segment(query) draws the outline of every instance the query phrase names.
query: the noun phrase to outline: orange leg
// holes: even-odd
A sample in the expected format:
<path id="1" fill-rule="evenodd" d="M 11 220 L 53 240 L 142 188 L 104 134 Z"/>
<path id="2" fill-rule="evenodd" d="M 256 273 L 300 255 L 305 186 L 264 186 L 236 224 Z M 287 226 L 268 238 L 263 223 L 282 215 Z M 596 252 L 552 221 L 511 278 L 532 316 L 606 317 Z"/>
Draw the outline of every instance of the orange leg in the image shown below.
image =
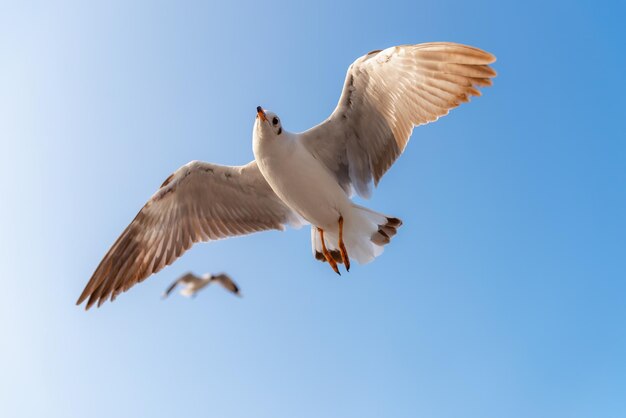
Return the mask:
<path id="1" fill-rule="evenodd" d="M 347 271 L 349 271 L 350 267 L 350 262 L 347 251 L 344 244 L 343 239 L 343 218 L 344 217 L 340 216 L 338 221 L 339 227 L 339 243 L 338 243 L 343 263 L 345 266 Z"/>
<path id="2" fill-rule="evenodd" d="M 319 228 L 317 228 L 320 234 L 321 243 L 322 247 L 322 250 L 326 260 L 337 274 L 341 275 L 338 269 L 337 263 L 336 262 L 328 250 L 327 250 L 324 239 L 324 233 L 323 229 Z"/>

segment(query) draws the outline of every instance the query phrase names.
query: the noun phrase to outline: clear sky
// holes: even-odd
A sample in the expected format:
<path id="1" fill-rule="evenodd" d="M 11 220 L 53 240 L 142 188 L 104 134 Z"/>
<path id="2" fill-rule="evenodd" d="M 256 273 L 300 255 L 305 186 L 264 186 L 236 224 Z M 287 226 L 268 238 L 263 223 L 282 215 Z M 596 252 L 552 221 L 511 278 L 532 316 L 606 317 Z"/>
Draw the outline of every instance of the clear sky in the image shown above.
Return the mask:
<path id="1" fill-rule="evenodd" d="M 0 282 L 0 415 L 4 417 L 288 417 L 569 418 L 626 416 L 626 110 L 626 7 L 623 1 L 536 1 L 276 2 L 213 2 L 105 1 L 0 1 Z M 416 129 L 405 153 L 385 177 L 367 206 L 403 218 L 404 225 L 383 256 L 338 278 L 327 265 L 312 260 L 308 229 L 268 233 L 196 246 L 179 261 L 99 310 L 85 311 L 73 304 L 106 250 L 162 181 L 178 167 L 194 159 L 238 165 L 252 160 L 251 133 L 257 104 L 278 112 L 287 130 L 302 131 L 323 120 L 335 107 L 349 63 L 366 52 L 391 45 L 452 40 L 480 47 L 497 55 L 495 86 L 436 123 Z M 229 272 L 242 287 L 242 300 L 213 287 L 192 300 L 176 297 L 163 302 L 159 295 L 172 279 L 185 272 Z"/>

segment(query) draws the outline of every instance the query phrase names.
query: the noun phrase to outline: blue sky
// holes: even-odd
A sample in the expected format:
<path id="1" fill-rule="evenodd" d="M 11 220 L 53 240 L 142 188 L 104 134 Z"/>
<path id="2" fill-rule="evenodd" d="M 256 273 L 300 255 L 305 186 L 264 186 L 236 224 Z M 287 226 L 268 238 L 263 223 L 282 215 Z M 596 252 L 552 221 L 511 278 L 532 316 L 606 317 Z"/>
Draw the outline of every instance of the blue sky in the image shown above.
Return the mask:
<path id="1" fill-rule="evenodd" d="M 8 417 L 212 416 L 217 417 L 481 417 L 626 417 L 626 176 L 624 2 L 478 1 L 336 2 L 124 2 L 36 1 L 0 2 L 0 215 L 0 332 L 0 415 Z M 257 104 L 278 112 L 287 130 L 302 131 L 324 119 L 335 108 L 348 64 L 367 51 L 399 44 L 446 40 L 475 45 L 496 54 L 498 77 L 491 89 L 436 123 L 416 129 L 405 154 L 389 172 L 367 206 L 403 218 L 405 225 L 381 258 L 340 277 L 310 256 L 309 230 L 268 233 L 196 246 L 170 267 L 99 310 L 85 312 L 73 303 L 106 250 L 156 188 L 175 169 L 193 159 L 229 164 L 244 164 L 252 158 L 251 131 Z M 162 302 L 159 295 L 170 281 L 186 271 L 231 273 L 243 289 L 242 300 L 212 287 L 192 301 L 178 297 Z"/>

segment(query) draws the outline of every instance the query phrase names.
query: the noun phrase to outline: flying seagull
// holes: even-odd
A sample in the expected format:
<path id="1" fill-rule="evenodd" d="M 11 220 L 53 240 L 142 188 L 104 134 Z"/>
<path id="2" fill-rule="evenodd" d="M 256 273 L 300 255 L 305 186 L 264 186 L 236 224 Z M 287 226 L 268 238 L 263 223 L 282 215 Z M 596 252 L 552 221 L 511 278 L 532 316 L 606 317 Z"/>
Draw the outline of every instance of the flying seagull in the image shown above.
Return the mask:
<path id="1" fill-rule="evenodd" d="M 380 254 L 402 224 L 401 220 L 355 204 L 350 199 L 355 193 L 366 198 L 406 147 L 414 127 L 434 121 L 473 96 L 480 96 L 477 87 L 490 86 L 496 73 L 489 65 L 496 60 L 493 55 L 477 48 L 453 43 L 442 42 L 400 46 L 373 51 L 359 58 L 349 67 L 341 96 L 333 113 L 322 123 L 302 133 L 288 132 L 277 114 L 258 107 L 252 137 L 254 161 L 242 166 L 226 166 L 196 161 L 188 163 L 169 176 L 112 246 L 99 264 L 78 300 L 77 305 L 87 300 L 86 309 L 114 298 L 173 262 L 195 243 L 310 223 L 313 255 L 339 273 L 338 264 L 343 264 L 348 271 L 352 260 L 367 264 Z"/>
<path id="2" fill-rule="evenodd" d="M 179 294 L 189 297 L 193 297 L 201 290 L 215 281 L 237 296 L 241 296 L 239 289 L 235 282 L 227 275 L 223 273 L 217 275 L 205 274 L 201 276 L 197 276 L 192 273 L 187 273 L 176 280 L 167 288 L 163 295 L 163 298 L 168 297 L 173 290 L 179 285 L 183 285 L 184 287 Z"/>

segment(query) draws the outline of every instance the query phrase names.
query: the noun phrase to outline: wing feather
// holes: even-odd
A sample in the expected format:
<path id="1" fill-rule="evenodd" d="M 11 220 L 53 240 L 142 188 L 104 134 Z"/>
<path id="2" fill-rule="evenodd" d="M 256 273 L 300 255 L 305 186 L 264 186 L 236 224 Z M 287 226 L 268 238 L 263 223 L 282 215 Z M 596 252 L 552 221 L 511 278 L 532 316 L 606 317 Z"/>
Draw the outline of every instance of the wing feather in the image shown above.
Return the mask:
<path id="1" fill-rule="evenodd" d="M 186 274 L 182 276 L 176 280 L 167 288 L 163 294 L 163 298 L 167 298 L 176 287 L 180 284 L 185 284 L 192 283 L 192 282 L 200 280 L 200 278 L 196 276 L 192 273 L 186 273 Z"/>
<path id="2" fill-rule="evenodd" d="M 286 224 L 299 224 L 299 219 L 274 193 L 261 174 L 255 162 L 236 167 L 224 166 L 194 161 L 182 167 L 166 179 L 162 186 L 151 198 L 115 242 L 99 264 L 78 300 L 77 305 L 87 300 L 86 309 L 96 303 L 100 305 L 110 298 L 114 300 L 120 294 L 173 262 L 196 242 L 213 240 L 255 232 L 274 229 L 283 230 Z"/>
<path id="3" fill-rule="evenodd" d="M 493 55 L 474 47 L 452 43 L 441 42 L 392 47 L 384 50 L 373 51 L 357 60 L 349 67 L 341 96 L 337 107 L 328 119 L 317 126 L 303 133 L 303 144 L 333 172 L 342 188 L 350 194 L 354 191 L 365 198 L 370 196 L 372 182 L 375 186 L 407 146 L 414 127 L 435 121 L 473 96 L 481 96 L 477 87 L 490 86 L 496 73 L 489 65 L 496 60 Z"/>
<path id="4" fill-rule="evenodd" d="M 211 280 L 216 281 L 223 287 L 236 295 L 240 296 L 240 292 L 239 288 L 235 282 L 226 274 L 222 273 L 222 274 L 212 276 Z"/>

